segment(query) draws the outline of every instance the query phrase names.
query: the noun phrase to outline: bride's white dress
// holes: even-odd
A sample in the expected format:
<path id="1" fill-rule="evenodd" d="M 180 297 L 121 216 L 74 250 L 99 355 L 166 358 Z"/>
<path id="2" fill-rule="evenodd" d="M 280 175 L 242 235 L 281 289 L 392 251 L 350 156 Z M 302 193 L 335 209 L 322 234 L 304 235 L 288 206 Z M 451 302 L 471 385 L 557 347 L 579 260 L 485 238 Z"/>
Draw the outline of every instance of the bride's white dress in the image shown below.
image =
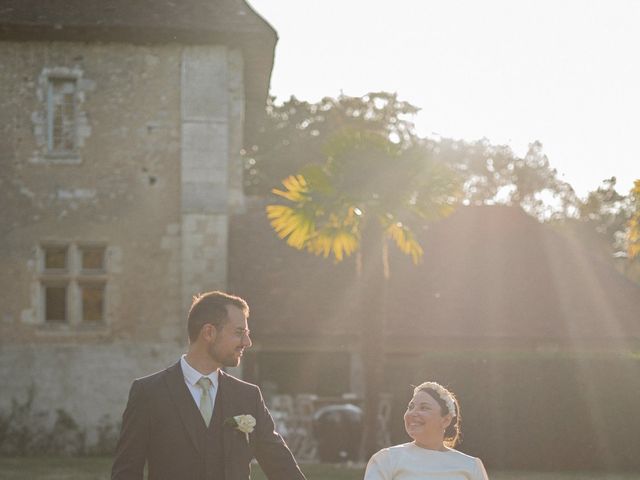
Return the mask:
<path id="1" fill-rule="evenodd" d="M 366 469 L 364 480 L 423 480 L 431 478 L 441 480 L 489 480 L 481 460 L 453 449 L 449 449 L 445 451 L 430 450 L 419 447 L 412 443 L 406 443 L 381 450 L 371 457 Z"/>

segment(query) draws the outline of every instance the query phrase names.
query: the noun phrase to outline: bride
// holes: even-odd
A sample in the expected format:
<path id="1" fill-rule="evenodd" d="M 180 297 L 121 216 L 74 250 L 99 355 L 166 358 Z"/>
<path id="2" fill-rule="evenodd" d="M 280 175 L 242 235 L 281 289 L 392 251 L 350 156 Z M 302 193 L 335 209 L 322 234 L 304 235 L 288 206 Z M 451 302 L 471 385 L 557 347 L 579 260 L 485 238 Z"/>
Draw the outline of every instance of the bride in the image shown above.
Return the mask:
<path id="1" fill-rule="evenodd" d="M 453 393 L 436 382 L 425 382 L 415 388 L 413 396 L 404 415 L 405 430 L 414 441 L 381 450 L 372 456 L 367 465 L 364 480 L 417 480 L 429 478 L 436 478 L 440 480 L 488 480 L 488 476 L 480 459 L 465 454 L 454 449 L 460 437 L 461 418 L 459 404 Z"/>

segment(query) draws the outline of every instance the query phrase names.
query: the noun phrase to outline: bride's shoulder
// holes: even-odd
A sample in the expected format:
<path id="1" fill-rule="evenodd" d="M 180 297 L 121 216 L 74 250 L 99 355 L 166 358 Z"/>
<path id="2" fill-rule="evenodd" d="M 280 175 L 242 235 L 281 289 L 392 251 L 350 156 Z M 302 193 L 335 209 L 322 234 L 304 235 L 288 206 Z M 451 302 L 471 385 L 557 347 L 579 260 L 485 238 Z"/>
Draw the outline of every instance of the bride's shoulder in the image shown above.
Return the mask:
<path id="1" fill-rule="evenodd" d="M 396 451 L 400 452 L 401 451 L 405 451 L 410 448 L 414 446 L 413 442 L 410 442 L 406 443 L 400 444 L 389 447 L 388 446 L 388 450 Z"/>
<path id="2" fill-rule="evenodd" d="M 474 457 L 465 453 L 460 451 L 453 448 L 447 448 L 447 451 L 462 458 L 465 458 L 471 460 L 475 460 L 476 457 Z"/>
<path id="3" fill-rule="evenodd" d="M 475 463 L 480 460 L 476 457 L 467 454 L 455 449 L 449 447 L 448 451 L 451 455 L 455 457 L 458 461 L 462 462 L 467 463 L 470 465 L 476 464 Z"/>
<path id="4" fill-rule="evenodd" d="M 398 463 L 401 462 L 410 444 L 401 444 L 381 449 L 372 456 L 369 461 L 368 464 L 370 468 L 380 468 L 386 471 L 387 470 L 393 471 Z"/>
<path id="5" fill-rule="evenodd" d="M 376 457 L 394 457 L 402 454 L 412 447 L 412 443 L 403 443 L 405 444 L 394 445 L 380 450 L 373 456 Z"/>

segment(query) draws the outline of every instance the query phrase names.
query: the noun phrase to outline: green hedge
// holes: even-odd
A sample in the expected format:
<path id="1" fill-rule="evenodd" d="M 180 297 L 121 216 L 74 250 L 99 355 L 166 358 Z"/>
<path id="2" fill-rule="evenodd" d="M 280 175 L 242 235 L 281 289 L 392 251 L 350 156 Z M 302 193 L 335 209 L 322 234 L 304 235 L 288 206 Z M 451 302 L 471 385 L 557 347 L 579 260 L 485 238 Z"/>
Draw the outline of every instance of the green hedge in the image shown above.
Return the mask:
<path id="1" fill-rule="evenodd" d="M 450 386 L 461 402 L 464 440 L 458 449 L 483 459 L 489 467 L 503 469 L 560 470 L 640 470 L 640 359 L 631 355 L 563 354 L 499 354 L 465 354 L 425 355 L 421 358 L 391 357 L 387 364 L 387 388 L 394 396 L 392 435 L 395 444 L 407 440 L 402 421 L 402 416 L 412 392 L 408 386 L 428 379 Z"/>

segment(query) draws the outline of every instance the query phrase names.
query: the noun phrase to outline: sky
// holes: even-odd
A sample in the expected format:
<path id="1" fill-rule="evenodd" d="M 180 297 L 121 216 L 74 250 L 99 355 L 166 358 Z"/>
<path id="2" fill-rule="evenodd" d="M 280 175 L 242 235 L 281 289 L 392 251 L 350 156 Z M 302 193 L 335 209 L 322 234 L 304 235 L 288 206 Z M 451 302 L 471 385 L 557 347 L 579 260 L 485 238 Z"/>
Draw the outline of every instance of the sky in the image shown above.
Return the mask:
<path id="1" fill-rule="evenodd" d="M 517 154 L 525 154 L 529 143 L 539 139 L 552 167 L 582 196 L 598 187 L 604 179 L 616 176 L 619 193 L 627 194 L 640 175 L 640 0 L 438 0 L 248 0 L 251 6 L 275 28 L 279 35 L 270 92 L 281 102 L 293 95 L 302 100 L 316 101 L 326 96 L 360 96 L 373 91 L 389 91 L 422 109 L 414 121 L 421 136 L 439 136 L 473 141 L 484 137 L 494 144 L 509 144 Z"/>

